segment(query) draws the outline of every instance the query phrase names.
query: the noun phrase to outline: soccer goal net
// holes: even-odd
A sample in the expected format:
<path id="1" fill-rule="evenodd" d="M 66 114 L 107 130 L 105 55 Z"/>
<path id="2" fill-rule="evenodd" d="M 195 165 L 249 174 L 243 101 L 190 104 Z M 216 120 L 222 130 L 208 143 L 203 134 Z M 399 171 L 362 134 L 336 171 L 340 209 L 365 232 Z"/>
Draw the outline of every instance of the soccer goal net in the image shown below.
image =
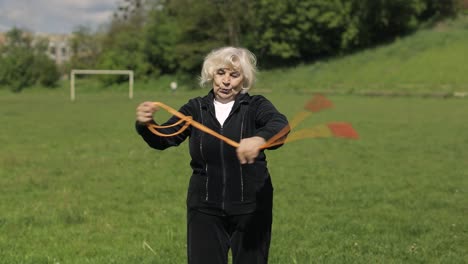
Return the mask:
<path id="1" fill-rule="evenodd" d="M 75 75 L 100 75 L 104 74 L 117 75 L 128 75 L 129 77 L 129 98 L 132 99 L 133 97 L 133 91 L 134 75 L 133 71 L 129 70 L 83 70 L 73 69 L 72 71 L 71 69 L 70 80 L 70 97 L 72 102 L 76 99 L 75 94 Z"/>

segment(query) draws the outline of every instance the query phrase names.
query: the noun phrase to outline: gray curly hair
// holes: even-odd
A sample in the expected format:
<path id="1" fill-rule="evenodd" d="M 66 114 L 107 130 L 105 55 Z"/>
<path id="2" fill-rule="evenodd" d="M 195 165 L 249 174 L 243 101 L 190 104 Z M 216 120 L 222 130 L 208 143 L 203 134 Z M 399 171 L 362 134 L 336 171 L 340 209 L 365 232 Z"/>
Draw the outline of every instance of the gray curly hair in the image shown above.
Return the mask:
<path id="1" fill-rule="evenodd" d="M 208 87 L 212 84 L 215 72 L 219 69 L 226 68 L 232 69 L 240 72 L 243 76 L 242 93 L 248 92 L 255 82 L 255 77 L 257 72 L 256 63 L 256 58 L 254 54 L 245 48 L 229 47 L 221 47 L 223 48 L 216 49 L 212 51 L 205 57 L 200 78 L 200 85 L 203 87 Z"/>

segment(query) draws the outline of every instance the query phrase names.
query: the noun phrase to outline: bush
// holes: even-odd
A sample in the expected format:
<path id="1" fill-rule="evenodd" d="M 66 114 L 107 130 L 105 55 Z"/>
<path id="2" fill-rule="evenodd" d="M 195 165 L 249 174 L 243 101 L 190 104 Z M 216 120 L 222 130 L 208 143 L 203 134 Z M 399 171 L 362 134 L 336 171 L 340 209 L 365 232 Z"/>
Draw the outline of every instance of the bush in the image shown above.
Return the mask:
<path id="1" fill-rule="evenodd" d="M 24 88 L 32 85 L 34 82 L 32 66 L 34 61 L 33 53 L 29 52 L 27 48 L 22 48 L 18 48 L 12 49 L 6 54 L 2 54 L 1 63 L 2 67 L 0 74 L 0 83 L 4 86 L 9 87 L 11 91 L 16 92 L 20 92 Z"/>
<path id="2" fill-rule="evenodd" d="M 60 78 L 60 73 L 55 63 L 44 54 L 44 50 L 31 44 L 31 37 L 20 30 L 15 28 L 7 33 L 7 45 L 0 48 L 0 52 L 0 76 L 0 86 L 9 87 L 9 89 L 14 92 L 19 92 L 25 88 L 36 84 L 40 84 L 49 87 L 53 87 Z"/>
<path id="3" fill-rule="evenodd" d="M 36 83 L 42 85 L 46 87 L 56 87 L 57 82 L 60 78 L 60 72 L 57 66 L 54 61 L 50 60 L 45 54 L 38 54 L 34 57 L 33 70 L 33 75 Z"/>

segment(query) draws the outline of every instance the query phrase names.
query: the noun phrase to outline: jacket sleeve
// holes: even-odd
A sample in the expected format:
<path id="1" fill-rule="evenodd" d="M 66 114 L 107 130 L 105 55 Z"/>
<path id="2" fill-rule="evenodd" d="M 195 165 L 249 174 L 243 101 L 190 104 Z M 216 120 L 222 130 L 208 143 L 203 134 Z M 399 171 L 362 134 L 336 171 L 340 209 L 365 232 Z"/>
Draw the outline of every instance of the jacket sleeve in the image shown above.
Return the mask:
<path id="1" fill-rule="evenodd" d="M 274 136 L 278 134 L 281 130 L 285 128 L 289 129 L 289 125 L 286 116 L 280 113 L 269 100 L 262 96 L 259 96 L 258 104 L 258 108 L 256 110 L 256 131 L 255 135 L 263 138 L 267 141 Z M 276 149 L 282 145 L 278 145 L 267 149 Z M 281 139 L 285 139 L 290 130 L 281 138 Z"/>
<path id="2" fill-rule="evenodd" d="M 137 132 L 149 146 L 156 149 L 161 150 L 174 146 L 178 146 L 180 144 L 190 135 L 192 127 L 190 126 L 185 130 L 181 133 L 177 135 L 169 137 L 165 137 L 159 136 L 153 133 L 148 129 L 147 125 L 136 121 L 135 126 Z M 171 134 L 176 132 L 181 129 L 185 122 L 178 125 L 173 127 L 157 129 L 162 133 L 165 134 Z M 190 111 L 190 102 L 180 108 L 178 111 L 187 116 L 191 116 L 192 111 Z M 160 126 L 167 126 L 176 123 L 180 119 L 173 115 L 170 119 Z M 158 124 L 153 121 L 152 124 Z"/>

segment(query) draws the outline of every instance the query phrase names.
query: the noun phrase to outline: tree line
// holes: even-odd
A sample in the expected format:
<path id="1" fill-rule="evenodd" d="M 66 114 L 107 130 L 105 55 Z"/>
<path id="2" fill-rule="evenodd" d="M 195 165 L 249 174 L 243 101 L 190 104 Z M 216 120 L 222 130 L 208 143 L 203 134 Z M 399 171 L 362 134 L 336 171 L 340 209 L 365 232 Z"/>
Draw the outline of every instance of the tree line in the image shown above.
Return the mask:
<path id="1" fill-rule="evenodd" d="M 285 67 L 301 63 L 308 63 L 320 59 L 349 53 L 385 42 L 409 33 L 425 24 L 457 14 L 461 2 L 457 0 L 286 0 L 134 0 L 125 0 L 115 8 L 114 15 L 106 28 L 95 32 L 86 27 L 79 27 L 73 34 L 71 43 L 73 57 L 64 69 L 65 72 L 72 68 L 113 69 L 127 69 L 134 70 L 139 79 L 154 78 L 162 74 L 192 75 L 198 74 L 204 55 L 214 48 L 228 45 L 245 47 L 256 54 L 261 68 Z M 108 76 L 101 79 L 107 83 L 122 81 L 123 77 Z M 0 60 L 11 57 L 3 51 Z M 2 76 L 0 72 L 0 86 L 2 83 Z"/>
<path id="2" fill-rule="evenodd" d="M 56 64 L 46 54 L 48 43 L 46 39 L 34 39 L 32 35 L 16 28 L 14 28 L 6 33 L 6 45 L 0 45 L 0 88 L 7 88 L 14 92 L 20 92 L 23 88 L 39 84 L 45 86 L 52 87 L 56 84 L 60 77 L 60 72 Z"/>

